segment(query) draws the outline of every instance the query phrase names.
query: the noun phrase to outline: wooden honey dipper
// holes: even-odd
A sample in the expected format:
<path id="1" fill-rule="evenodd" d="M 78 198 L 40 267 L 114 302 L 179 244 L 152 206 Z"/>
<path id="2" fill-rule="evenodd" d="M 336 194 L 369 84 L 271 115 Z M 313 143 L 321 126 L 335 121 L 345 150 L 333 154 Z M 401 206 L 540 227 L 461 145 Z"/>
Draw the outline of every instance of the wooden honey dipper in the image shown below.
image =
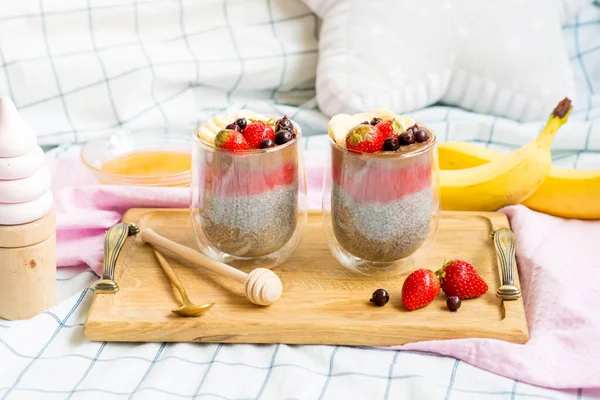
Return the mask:
<path id="1" fill-rule="evenodd" d="M 150 228 L 140 228 L 134 224 L 130 224 L 131 231 L 135 234 L 140 233 L 140 237 L 142 241 L 153 245 L 162 247 L 178 255 L 188 261 L 195 263 L 220 275 L 229 277 L 245 285 L 245 296 L 251 302 L 258 305 L 266 306 L 272 304 L 280 298 L 282 294 L 282 283 L 278 276 L 270 270 L 265 268 L 257 268 L 248 273 L 239 270 L 221 262 L 212 259 L 197 251 L 168 239 L 156 233 Z"/>

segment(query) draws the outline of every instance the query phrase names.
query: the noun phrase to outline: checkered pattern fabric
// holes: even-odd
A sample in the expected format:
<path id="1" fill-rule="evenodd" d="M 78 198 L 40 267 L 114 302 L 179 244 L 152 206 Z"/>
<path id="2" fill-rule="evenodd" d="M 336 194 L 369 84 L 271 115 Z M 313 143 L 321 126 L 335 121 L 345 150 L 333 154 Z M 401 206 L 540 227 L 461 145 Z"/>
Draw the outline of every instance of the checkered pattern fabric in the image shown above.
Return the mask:
<path id="1" fill-rule="evenodd" d="M 202 0 L 68 0 L 57 2 L 38 0 L 22 0 L 0 7 L 0 64 L 0 93 L 11 97 L 22 114 L 38 134 L 41 145 L 85 141 L 114 129 L 137 129 L 161 127 L 167 129 L 189 129 L 216 111 L 234 103 L 253 99 L 299 105 L 313 97 L 317 55 L 317 18 L 299 1 L 273 0 Z"/>
<path id="2" fill-rule="evenodd" d="M 0 7 L 0 93 L 11 96 L 38 133 L 42 144 L 61 146 L 51 152 L 58 157 L 77 156 L 77 144 L 116 129 L 160 129 L 166 132 L 188 130 L 199 121 L 214 113 L 243 108 L 289 115 L 304 127 L 307 151 L 317 154 L 325 149 L 327 120 L 319 113 L 314 100 L 314 71 L 318 49 L 316 33 L 317 21 L 299 1 L 167 0 L 125 1 L 72 0 L 60 2 L 24 0 Z M 82 326 L 93 294 L 89 288 L 97 278 L 91 270 L 60 268 L 57 281 L 59 300 L 55 307 L 31 319 L 13 322 L 0 320 L 0 400 L 9 399 L 363 399 L 592 399 L 599 393 L 581 389 L 550 390 L 507 379 L 450 358 L 427 354 L 332 346 L 96 343 L 85 339 Z M 600 169 L 600 5 L 587 8 L 574 23 L 564 27 L 564 35 L 578 83 L 578 96 L 571 119 L 554 140 L 554 160 L 558 166 Z M 415 118 L 431 126 L 442 140 L 469 140 L 503 151 L 510 151 L 535 136 L 544 122 L 523 125 L 491 116 L 473 114 L 454 108 L 437 106 L 415 112 Z M 87 34 L 68 35 L 71 28 Z"/>

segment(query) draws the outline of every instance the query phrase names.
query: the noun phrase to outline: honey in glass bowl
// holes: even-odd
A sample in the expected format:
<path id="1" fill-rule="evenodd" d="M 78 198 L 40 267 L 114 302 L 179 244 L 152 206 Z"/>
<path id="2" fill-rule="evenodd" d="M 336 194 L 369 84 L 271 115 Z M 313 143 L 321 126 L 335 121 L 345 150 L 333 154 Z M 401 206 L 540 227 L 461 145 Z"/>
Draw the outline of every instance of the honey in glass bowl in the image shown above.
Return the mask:
<path id="1" fill-rule="evenodd" d="M 152 176 L 167 175 L 183 173 L 190 170 L 191 166 L 191 154 L 177 151 L 141 151 L 121 156 L 118 156 L 102 165 L 100 170 L 105 174 L 140 176 Z"/>
<path id="2" fill-rule="evenodd" d="M 84 164 L 101 184 L 145 186 L 189 186 L 191 171 L 192 136 L 174 132 L 165 133 L 144 130 L 135 132 L 123 131 L 101 139 L 89 142 L 82 148 L 81 159 Z"/>

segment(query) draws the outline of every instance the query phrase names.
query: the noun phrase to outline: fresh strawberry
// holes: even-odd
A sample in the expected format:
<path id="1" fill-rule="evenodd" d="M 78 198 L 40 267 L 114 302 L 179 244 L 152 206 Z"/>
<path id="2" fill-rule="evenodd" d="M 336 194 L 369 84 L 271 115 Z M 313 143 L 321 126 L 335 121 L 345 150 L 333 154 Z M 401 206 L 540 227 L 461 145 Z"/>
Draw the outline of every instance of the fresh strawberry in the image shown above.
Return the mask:
<path id="1" fill-rule="evenodd" d="M 394 135 L 394 129 L 392 125 L 392 121 L 390 120 L 382 120 L 375 125 L 376 128 L 384 138 L 387 138 Z"/>
<path id="2" fill-rule="evenodd" d="M 378 130 L 387 138 L 391 136 L 398 136 L 405 131 L 400 123 L 396 119 L 391 120 L 381 120 L 375 125 Z"/>
<path id="3" fill-rule="evenodd" d="M 351 129 L 346 136 L 346 145 L 348 149 L 361 152 L 374 153 L 382 150 L 383 143 L 387 137 L 381 134 L 375 127 L 367 123 L 366 125 L 364 124 L 358 125 Z"/>
<path id="4" fill-rule="evenodd" d="M 273 128 L 269 125 L 262 121 L 256 121 L 247 125 L 242 132 L 244 137 L 251 148 L 259 148 L 260 144 L 263 139 L 267 139 L 274 140 L 275 134 Z"/>
<path id="5" fill-rule="evenodd" d="M 234 151 L 239 150 L 246 150 L 250 149 L 250 147 L 243 135 L 239 132 L 235 130 L 223 129 L 215 136 L 214 143 L 216 147 L 230 150 Z"/>
<path id="6" fill-rule="evenodd" d="M 432 271 L 425 269 L 418 269 L 410 274 L 403 283 L 402 292 L 402 302 L 405 308 L 411 311 L 428 305 L 440 294 L 440 282 L 437 276 Z"/>
<path id="7" fill-rule="evenodd" d="M 445 262 L 440 270 L 436 271 L 436 274 L 439 278 L 441 282 L 441 288 L 447 296 L 457 296 L 462 300 L 479 297 L 487 292 L 488 286 L 472 265 L 465 261 L 456 259 Z"/>

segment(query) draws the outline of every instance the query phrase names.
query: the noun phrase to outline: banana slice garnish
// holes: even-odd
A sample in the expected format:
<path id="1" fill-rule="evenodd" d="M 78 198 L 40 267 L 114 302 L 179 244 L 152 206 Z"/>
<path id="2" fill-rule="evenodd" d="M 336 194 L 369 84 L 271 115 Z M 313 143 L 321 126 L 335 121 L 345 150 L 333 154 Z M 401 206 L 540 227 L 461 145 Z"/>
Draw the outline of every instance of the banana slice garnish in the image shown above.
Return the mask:
<path id="1" fill-rule="evenodd" d="M 377 115 L 373 113 L 360 113 L 352 115 L 357 118 L 362 119 L 362 122 L 367 121 L 369 121 Z"/>
<path id="2" fill-rule="evenodd" d="M 221 129 L 225 129 L 226 126 L 234 122 L 235 120 L 236 119 L 232 116 L 222 115 L 218 115 L 213 118 L 212 117 L 212 122 L 218 127 Z"/>
<path id="3" fill-rule="evenodd" d="M 206 122 L 205 126 L 216 135 L 222 128 L 221 128 L 217 125 L 216 124 L 213 119 L 211 119 Z"/>
<path id="4" fill-rule="evenodd" d="M 213 131 L 209 130 L 206 126 L 201 126 L 197 131 L 197 136 L 206 143 L 212 145 L 214 144 L 214 139 L 216 135 Z"/>
<path id="5" fill-rule="evenodd" d="M 240 110 L 236 115 L 236 119 L 239 118 L 243 118 L 250 119 L 256 121 L 262 121 L 266 122 L 270 120 L 270 118 L 250 110 Z"/>
<path id="6" fill-rule="evenodd" d="M 338 114 L 331 118 L 328 124 L 328 132 L 330 137 L 339 145 L 345 147 L 345 141 L 348 131 L 360 123 L 364 122 L 364 118 L 362 118 L 347 114 Z"/>

